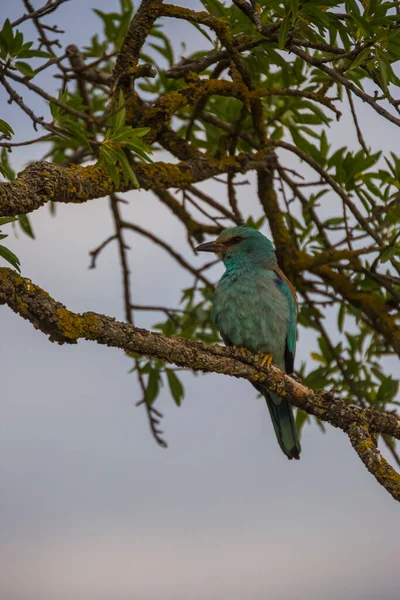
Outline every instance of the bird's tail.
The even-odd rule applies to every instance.
[[[266,400],[278,442],[285,455],[290,459],[300,459],[301,446],[292,409],[288,400],[280,397],[261,388],[259,391],[263,394]]]

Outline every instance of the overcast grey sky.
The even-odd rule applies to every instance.
[[[304,430],[302,460],[287,462],[276,442],[266,407],[247,383],[215,375],[185,375],[186,395],[182,408],[177,409],[166,392],[160,402],[169,449],[161,450],[150,437],[144,412],[133,405],[139,398],[128,361],[122,352],[87,343],[62,347],[54,345],[5,307],[0,307],[2,387],[0,402],[0,600],[199,600],[320,600],[376,600],[397,600],[400,522],[396,502],[368,475],[344,435],[328,427],[326,436],[314,427]],[[118,259],[115,248],[109,247],[101,256],[97,270],[88,271],[88,252],[110,233],[111,223],[106,200],[96,200],[81,206],[59,205],[54,219],[44,206],[32,218],[37,239],[33,242],[21,234],[11,245],[22,261],[23,273],[74,311],[92,310],[123,318]],[[134,302],[173,305],[190,279],[156,248],[139,237],[131,237]],[[132,192],[126,210],[141,225],[150,225],[198,265],[204,259],[189,256],[183,229],[149,193]],[[86,41],[100,26],[91,10],[92,6],[109,11],[117,2],[72,0],[55,13],[67,33],[64,44]],[[366,127],[366,140],[387,149],[395,146],[395,134],[368,109],[359,105],[360,119]],[[168,29],[177,48],[182,40],[192,48],[199,38],[189,28],[169,22]],[[337,143],[355,145],[355,134],[345,117],[341,125],[334,125],[332,134]],[[9,119],[22,136],[27,125],[1,95],[1,118]],[[298,360],[307,359],[313,344],[308,332],[299,339]],[[0,7],[1,17],[17,18],[23,11],[22,2]],[[258,211],[255,193],[246,190],[247,212]],[[29,149],[14,155],[19,167],[34,157]],[[150,326],[155,318],[138,313],[137,325]],[[214,271],[215,279],[223,272],[220,265]],[[218,195],[217,184],[207,188]]]

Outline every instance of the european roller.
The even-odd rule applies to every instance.
[[[213,304],[212,318],[226,345],[243,348],[262,356],[262,364],[270,365],[272,361],[282,370],[288,373],[293,373],[296,339],[297,305],[296,293],[293,286],[278,266],[274,247],[270,240],[260,232],[250,227],[240,226],[223,230],[215,241],[204,243],[197,247],[196,251],[214,252],[223,260],[226,269],[216,288]],[[278,442],[282,450],[289,459],[299,459],[301,448],[291,406],[287,399],[269,391],[262,385],[252,384],[265,397],[271,417]]]

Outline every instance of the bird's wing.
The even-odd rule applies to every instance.
[[[284,274],[279,267],[275,267],[274,270],[276,277],[275,281],[282,293],[284,293],[288,300],[289,312],[287,323],[287,331],[285,351],[285,368],[287,373],[292,373],[294,369],[294,362],[296,342],[297,316],[298,303],[295,289],[293,285]]]

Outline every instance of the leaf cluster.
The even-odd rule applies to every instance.
[[[99,163],[106,167],[115,185],[118,186],[121,172],[127,185],[132,184],[134,188],[139,188],[139,184],[129,159],[129,155],[127,151],[131,151],[145,161],[152,162],[148,155],[149,149],[141,139],[150,131],[150,128],[135,128],[125,125],[126,119],[126,114],[124,97],[122,91],[120,91],[118,103],[115,103],[111,115],[108,120],[108,129],[100,148],[100,156]]]

